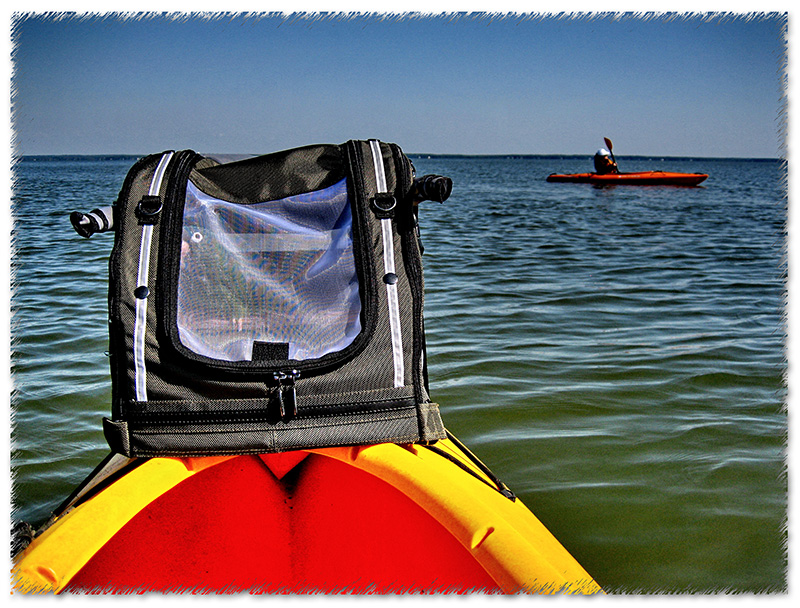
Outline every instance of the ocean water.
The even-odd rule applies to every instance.
[[[426,322],[432,398],[440,404],[445,424],[503,479],[579,561],[610,593],[785,592],[787,581],[786,365],[784,320],[786,219],[785,164],[768,160],[619,158],[623,171],[654,169],[710,173],[710,178],[698,188],[549,184],[544,179],[551,172],[586,172],[592,167],[589,157],[413,157],[418,174],[441,173],[454,179],[454,193],[445,204],[425,203],[420,213],[426,275]],[[15,166],[12,331],[14,517],[40,524],[107,453],[100,420],[110,412],[111,389],[107,355],[107,262],[113,239],[109,234],[84,240],[71,230],[68,213],[112,203],[134,157],[40,157],[23,159]]]

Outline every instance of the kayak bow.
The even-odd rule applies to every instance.
[[[386,444],[363,447],[337,447],[256,456],[250,455],[196,458],[119,459],[95,475],[14,561],[14,588],[24,592],[82,592],[181,591],[275,593],[332,592],[361,593],[439,592],[546,593],[598,593],[602,590],[536,517],[453,437],[430,446]]]

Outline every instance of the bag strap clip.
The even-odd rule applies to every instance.
[[[395,196],[389,192],[384,193],[378,193],[371,199],[370,204],[372,210],[379,219],[393,218],[397,203]]]
[[[135,210],[135,214],[141,225],[153,225],[157,223],[159,214],[164,206],[160,197],[156,195],[148,195],[142,197]]]

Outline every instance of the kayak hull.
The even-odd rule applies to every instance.
[[[474,591],[494,593],[599,593],[600,587],[533,514],[490,475],[458,444],[445,439],[432,446],[383,444],[374,446],[331,448],[257,456],[135,459],[91,490],[45,528],[14,561],[14,584],[17,591],[103,593],[158,592],[343,593],[464,593]]]
[[[660,185],[683,186],[696,186],[708,178],[708,174],[696,173],[687,173],[656,171],[602,174],[592,173],[566,174],[552,174],[547,177],[547,182],[588,183],[599,185]]]

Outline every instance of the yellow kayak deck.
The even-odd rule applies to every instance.
[[[384,444],[360,447],[338,447],[255,456],[244,455],[196,458],[127,459],[120,457],[81,489],[14,561],[14,588],[19,592],[58,592],[123,593],[150,591],[231,593],[245,591],[252,593],[463,593],[475,591],[494,593],[599,593],[602,589],[533,514],[465,448],[453,437],[430,446]]]

